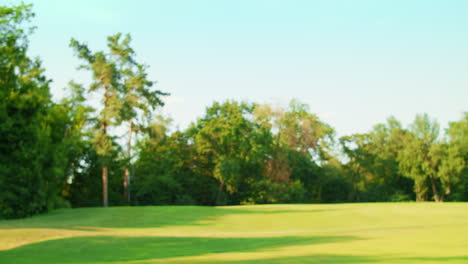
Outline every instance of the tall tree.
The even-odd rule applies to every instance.
[[[99,92],[102,97],[102,109],[99,115],[95,134],[93,139],[93,143],[97,152],[101,159],[102,168],[102,199],[104,208],[108,206],[108,165],[112,148],[113,150],[112,140],[108,132],[109,127],[116,126],[121,109],[121,102],[119,99],[119,82],[120,76],[115,61],[113,61],[110,55],[101,51],[92,53],[86,44],[81,43],[74,39],[71,39],[70,45],[75,51],[78,57],[85,62],[80,68],[92,71],[92,83],[89,88],[89,92]]]
[[[132,139],[133,133],[141,131],[145,125],[143,121],[151,119],[151,113],[156,107],[165,105],[160,96],[169,95],[158,90],[152,89],[154,83],[149,80],[146,72],[147,66],[137,63],[135,59],[135,52],[130,46],[131,38],[129,34],[122,38],[122,34],[118,34],[108,37],[108,46],[112,54],[116,60],[121,79],[119,92],[121,93],[122,102],[122,106],[120,114],[120,119],[128,124],[126,154],[127,164],[124,174],[124,197],[130,203],[130,172],[129,168],[131,161]]]

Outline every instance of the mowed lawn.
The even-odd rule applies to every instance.
[[[45,263],[130,263],[134,264],[155,263],[253,263],[257,264],[282,263],[468,263],[468,203],[376,203],[372,204],[301,205],[269,205],[218,207],[175,206],[148,207],[125,207],[65,209],[27,219],[0,221],[0,264]]]

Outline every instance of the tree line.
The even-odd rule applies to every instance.
[[[395,117],[375,126],[370,132],[336,138],[333,127],[319,119],[306,105],[294,99],[287,107],[280,108],[265,104],[234,101],[215,102],[206,109],[204,116],[196,120],[185,130],[170,131],[171,120],[156,114],[154,110],[164,105],[161,97],[169,94],[155,89],[155,83],[148,78],[147,65],[137,62],[130,35],[115,34],[107,38],[107,50],[94,52],[83,42],[74,39],[70,40],[70,48],[82,63],[79,68],[91,76],[91,83],[86,85],[71,80],[67,89],[68,95],[59,102],[53,102],[50,92],[50,80],[46,77],[40,60],[27,55],[28,37],[34,30],[26,25],[34,15],[30,5],[0,6],[0,218],[25,217],[63,207],[123,205],[222,205],[272,203],[321,203],[407,201],[468,201],[468,112],[460,120],[450,123],[447,130],[442,133],[438,123],[425,114],[417,115],[413,123],[405,128]],[[100,105],[90,104],[91,98],[99,98]]]

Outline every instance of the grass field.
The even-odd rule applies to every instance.
[[[65,209],[27,219],[0,221],[0,264],[45,263],[128,263],[136,264],[155,263],[253,263],[257,264],[282,263],[468,263],[468,203],[447,203],[443,204],[427,203],[384,203],[376,204],[300,205],[275,205],[219,207],[128,207]]]

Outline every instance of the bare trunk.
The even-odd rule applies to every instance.
[[[443,191],[441,195],[442,202],[444,201],[446,196],[450,195],[451,191],[450,185],[447,185],[444,193]]]
[[[320,203],[322,202],[322,192],[323,186],[321,185],[318,187],[318,191],[317,202]]]
[[[128,202],[130,202],[129,187],[129,170],[127,166],[124,171],[124,180],[123,184],[124,188],[124,199]]]
[[[451,192],[451,188],[449,184],[446,188],[445,195],[449,195]]]
[[[436,184],[433,178],[434,177],[430,177],[431,184],[434,196],[434,200],[437,202],[443,202],[443,200],[439,194],[437,190]]]
[[[419,202],[426,201],[426,194],[423,190],[422,184],[424,183],[420,183],[417,181],[415,181],[415,185],[414,185],[416,197],[416,201]]]
[[[107,162],[104,158],[104,163],[102,167],[102,187],[103,203],[103,207],[108,207],[108,173]],[[107,120],[105,114],[103,117],[104,120],[101,125],[101,129],[104,136],[107,134]],[[108,103],[108,87],[105,87],[104,96],[104,108],[106,108]]]
[[[127,165],[126,169],[125,167],[124,178],[124,184],[123,182],[124,188],[124,197],[127,202],[130,203],[130,181],[129,166]],[[130,120],[128,135],[127,150],[127,151],[128,164],[130,164],[131,152],[131,148],[133,124],[132,120]]]
[[[220,179],[220,183],[217,196],[216,201],[216,205],[221,205],[220,202],[220,200],[221,198],[224,185],[224,180]]]
[[[108,179],[107,166],[103,166],[102,169],[102,187],[103,203],[103,207],[108,207]]]

